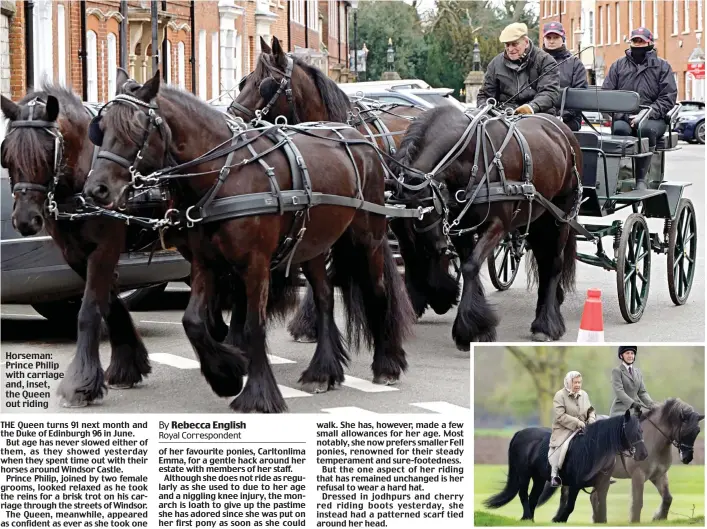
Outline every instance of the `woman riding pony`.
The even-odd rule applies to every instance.
[[[612,370],[612,385],[614,393],[614,400],[611,406],[610,413],[611,416],[621,415],[627,410],[634,408],[639,410],[643,407],[651,409],[657,406],[652,400],[645,387],[641,371],[634,365],[637,352],[637,346],[620,346],[618,350],[618,356],[621,361],[620,365],[616,367]]]
[[[548,457],[551,468],[551,487],[558,487],[563,484],[559,476],[559,471],[564,461],[571,439],[587,425],[596,422],[595,411],[590,402],[588,394],[582,388],[582,375],[577,371],[570,371],[564,378],[564,388],[556,393],[553,400],[554,408],[554,417]]]

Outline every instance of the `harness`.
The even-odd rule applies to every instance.
[[[157,114],[158,108],[125,95],[120,95],[106,105],[128,104],[146,115],[150,123],[134,161],[102,149],[97,157],[113,162],[130,171],[131,181],[123,187],[123,191],[151,186],[160,186],[176,178],[182,178],[218,172],[219,176],[209,190],[183,213],[176,209],[169,209],[163,219],[140,220],[162,234],[166,228],[185,224],[189,229],[198,223],[209,223],[258,215],[293,213],[295,219],[289,233],[276,250],[271,266],[275,268],[286,261],[288,275],[294,252],[305,234],[308,209],[316,205],[333,205],[349,207],[391,217],[422,218],[431,208],[408,209],[381,205],[365,201],[362,194],[361,178],[350,145],[365,144],[379,150],[368,141],[346,139],[342,131],[353,130],[349,125],[336,123],[309,123],[297,126],[278,123],[249,128],[242,120],[226,117],[226,122],[232,134],[229,139],[203,155],[186,163],[170,166],[146,175],[141,174],[138,165],[153,129],[158,129],[165,142],[165,158],[162,165],[167,165],[168,152],[166,122]],[[298,133],[342,144],[355,171],[356,197],[341,196],[314,192],[305,158],[291,138]],[[269,180],[271,191],[218,198],[218,193],[234,167],[244,166],[256,162],[260,164]],[[274,170],[267,164],[263,157],[279,149],[285,154],[293,180],[293,190],[280,190]],[[225,161],[220,170],[201,173],[183,173],[187,169],[224,157]],[[93,142],[100,145],[103,139],[99,125],[101,114],[92,121],[89,134]],[[258,153],[252,143],[261,138],[272,141],[272,146]],[[251,156],[234,163],[235,153],[246,148]],[[318,135],[317,131],[334,132],[335,138]]]
[[[46,107],[46,103],[38,97],[36,97],[27,103],[29,110],[29,116],[27,120],[19,120],[10,122],[10,126],[7,136],[13,133],[16,129],[23,128],[36,128],[44,131],[54,138],[54,160],[52,172],[52,176],[46,185],[26,182],[19,182],[13,185],[12,194],[16,195],[20,193],[24,195],[28,192],[32,191],[41,193],[46,195],[46,204],[50,212],[55,211],[57,206],[54,200],[54,193],[59,182],[61,163],[63,158],[64,140],[57,123],[34,119],[35,109],[38,105]]]

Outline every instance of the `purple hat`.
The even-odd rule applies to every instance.
[[[644,27],[640,27],[635,29],[631,32],[629,41],[635,38],[639,38],[649,43],[653,43],[653,36],[650,30]]]
[[[555,33],[563,38],[566,36],[565,31],[562,24],[558,22],[550,22],[543,25],[543,36],[547,35],[551,33]]]

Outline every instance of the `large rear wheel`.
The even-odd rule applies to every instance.
[[[651,253],[651,239],[646,220],[641,214],[631,213],[623,226],[618,250],[616,276],[619,305],[622,316],[629,323],[635,323],[641,319],[647,303],[649,293],[650,281]]]
[[[697,254],[697,225],[694,207],[690,199],[682,198],[678,205],[675,220],[672,222],[668,237],[668,283],[670,296],[675,305],[682,305],[686,303],[690,293],[694,278]]]

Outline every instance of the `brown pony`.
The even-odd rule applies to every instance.
[[[343,366],[348,358],[333,316],[333,290],[324,265],[329,249],[344,289],[344,301],[349,314],[349,335],[355,343],[361,336],[374,345],[373,370],[375,383],[394,383],[407,366],[402,342],[414,321],[414,314],[385,236],[386,217],[349,206],[323,205],[309,208],[305,214],[257,214],[214,221],[189,218],[187,211],[213,190],[215,199],[294,189],[288,157],[261,128],[238,132],[229,127],[224,115],[189,93],[160,85],[159,72],[144,85],[129,81],[121,71],[118,80],[128,98],[117,100],[103,110],[101,120],[95,124],[102,148],[84,193],[95,202],[114,208],[121,206],[136,171],[145,174],[176,164],[192,163],[190,175],[171,179],[168,183],[182,220],[196,220],[187,230],[188,255],[192,264],[191,298],[183,319],[185,331],[200,360],[202,373],[218,396],[235,396],[231,406],[236,411],[277,412],[287,410],[266,356],[266,324],[268,317],[283,313],[292,301],[293,284],[282,263],[270,269],[283,241],[296,233],[299,241],[290,254],[292,265],[301,265],[317,299],[319,341],[315,355],[299,381],[313,391],[324,391],[344,380]],[[361,195],[368,203],[384,204],[383,169],[377,154],[356,130],[339,125],[337,131],[322,128],[290,136],[309,172],[313,192],[352,198]],[[231,288],[236,314],[243,314],[242,324],[235,327],[234,345],[218,342],[211,333],[208,301],[221,286],[215,279],[233,271],[238,283]],[[214,150],[229,144],[239,163],[229,164],[231,157]],[[340,139],[336,132],[352,143],[345,148],[336,146]],[[249,375],[244,389],[242,377]]]
[[[363,103],[351,102],[345,93],[319,70],[285,53],[278,39],[273,37],[272,48],[261,38],[261,53],[255,70],[240,81],[240,92],[229,109],[230,113],[245,120],[255,119],[255,111],[266,112],[265,119],[273,120],[283,115],[290,123],[330,121],[347,122],[376,143],[383,152],[394,155],[410,123],[424,113],[425,109],[400,105],[386,105],[374,110]],[[447,313],[456,303],[459,295],[459,284],[449,273],[449,250],[445,239],[436,239],[431,247],[421,243],[429,240],[413,236],[415,230],[424,230],[434,220],[429,214],[422,220],[391,218],[390,226],[396,236],[405,266],[405,280],[408,293],[419,318],[430,305],[437,314]],[[295,316],[288,326],[289,333],[298,341],[313,342],[317,340],[314,298],[312,288],[308,287],[307,292]],[[419,259],[421,253],[430,255],[430,259]],[[335,270],[330,269],[336,283]]]
[[[48,210],[48,193],[61,206],[74,206],[73,197],[82,190],[91,167],[94,147],[88,139],[88,128],[91,117],[74,92],[48,83],[39,91],[30,92],[17,104],[0,95],[2,112],[9,121],[7,134],[1,146],[2,165],[8,169],[15,199],[12,216],[13,226],[24,236],[34,235],[45,228],[60,249],[66,262],[86,283],[78,318],[77,350],[58,389],[65,405],[72,407],[84,406],[104,396],[106,383],[113,387],[129,388],[141,381],[151,370],[147,352],[127,309],[118,296],[114,275],[119,256],[126,246],[127,227],[122,222],[101,217],[79,221],[57,220]],[[107,325],[112,352],[110,364],[104,375],[99,356],[99,347],[102,317]]]

